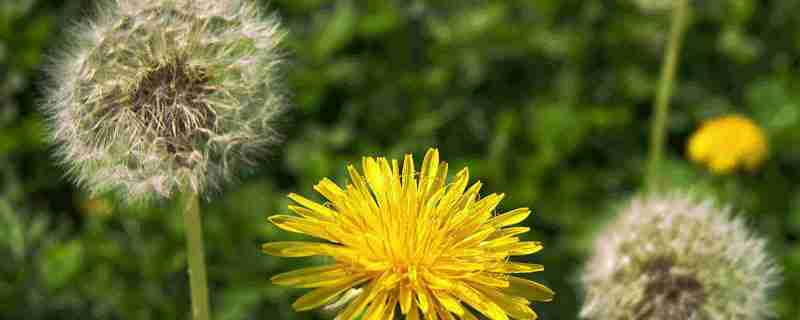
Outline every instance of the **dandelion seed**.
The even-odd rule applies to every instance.
[[[245,1],[173,0],[116,0],[99,9],[93,22],[75,28],[69,46],[53,59],[49,70],[50,82],[44,108],[50,114],[53,140],[58,145],[60,157],[76,180],[95,193],[113,190],[122,191],[129,200],[170,196],[178,190],[200,193],[217,190],[279,139],[274,127],[277,117],[285,108],[286,103],[279,73],[281,58],[277,48],[283,35],[275,18],[262,18],[254,4]]]
[[[690,319],[765,319],[770,313],[769,291],[778,283],[778,273],[773,261],[766,253],[765,241],[754,236],[740,220],[731,218],[728,210],[717,209],[711,202],[699,202],[681,194],[635,198],[614,222],[606,228],[596,240],[594,253],[585,267],[582,278],[586,291],[586,300],[580,315],[585,318],[607,320],[630,319],[677,320]]]
[[[268,219],[276,226],[287,231],[306,234],[327,242],[276,242],[264,244],[262,250],[271,255],[287,257],[326,256],[333,257],[334,264],[297,270],[274,276],[271,281],[280,285],[315,289],[299,298],[293,305],[296,310],[303,311],[334,304],[338,301],[349,301],[336,319],[349,320],[363,314],[364,319],[392,319],[401,313],[408,319],[477,319],[474,310],[491,319],[535,319],[538,315],[529,307],[530,301],[550,301],[555,293],[543,285],[511,274],[543,271],[542,265],[514,262],[508,260],[512,256],[533,254],[543,248],[540,242],[522,241],[518,236],[528,231],[528,227],[511,227],[526,218],[531,212],[525,207],[497,215],[492,214],[504,195],[493,194],[479,198],[480,181],[468,187],[468,169],[461,170],[452,182],[446,183],[448,164],[439,160],[438,150],[430,149],[427,153],[418,173],[411,155],[406,155],[401,167],[397,160],[367,157],[362,160],[363,175],[353,166],[347,167],[352,182],[343,189],[326,178],[313,188],[326,198],[330,205],[322,205],[295,194],[288,195],[297,205],[288,206],[296,215],[276,215]],[[346,293],[355,295],[351,301],[342,298]]]
[[[739,168],[743,168],[752,171],[756,169],[763,163],[767,156],[767,143],[766,138],[761,128],[748,118],[737,115],[729,115],[710,120],[704,123],[691,137],[688,144],[688,154],[691,160],[709,167],[712,172],[719,174],[727,174]]]

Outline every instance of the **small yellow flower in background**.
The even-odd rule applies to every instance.
[[[743,168],[752,171],[759,167],[767,157],[767,143],[765,135],[760,127],[748,118],[738,115],[728,115],[709,120],[702,125],[691,137],[688,144],[688,151],[690,159],[697,163],[703,164],[710,168],[712,172],[719,174],[726,174],[738,168]]]
[[[299,205],[288,206],[296,215],[276,215],[268,219],[281,229],[324,239],[328,242],[271,242],[263,245],[262,250],[271,255],[289,257],[326,256],[333,257],[333,264],[292,271],[275,276],[271,279],[275,284],[304,288],[317,288],[300,297],[292,306],[300,312],[332,304],[346,292],[357,294],[339,314],[336,320],[349,320],[363,314],[363,319],[393,319],[398,311],[408,319],[478,319],[467,306],[494,320],[514,318],[519,319],[537,319],[537,314],[529,307],[530,301],[551,301],[554,295],[553,291],[538,283],[509,274],[543,271],[542,265],[508,261],[509,257],[532,254],[542,249],[541,242],[521,241],[517,236],[530,230],[526,227],[509,227],[529,217],[530,209],[520,208],[495,216],[493,211],[505,195],[495,193],[480,199],[480,181],[468,187],[468,169],[461,170],[452,182],[446,183],[448,164],[439,160],[438,150],[430,149],[425,156],[420,172],[416,171],[412,155],[406,155],[401,168],[399,162],[393,159],[365,157],[362,162],[363,175],[353,166],[348,166],[351,182],[343,189],[327,178],[313,188],[330,202],[323,205],[292,193],[288,197]]]

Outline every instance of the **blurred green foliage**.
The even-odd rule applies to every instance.
[[[453,167],[468,166],[489,192],[508,193],[502,209],[530,206],[536,215],[526,222],[536,230],[528,237],[544,241],[544,252],[524,259],[546,264],[546,271],[533,276],[558,292],[555,302],[536,306],[545,319],[574,319],[582,299],[576,272],[588,253],[593,235],[620,203],[641,189],[652,98],[669,21],[667,12],[638,8],[634,0],[443,1],[355,0],[272,0],[262,8],[279,14],[289,32],[287,53],[292,64],[285,70],[292,89],[294,108],[282,126],[287,138],[250,176],[203,205],[212,304],[215,319],[309,318],[319,314],[293,312],[289,305],[301,292],[272,286],[269,276],[316,261],[271,258],[258,252],[260,242],[296,237],[276,229],[266,222],[267,215],[284,211],[288,191],[312,195],[311,185],[326,176],[345,184],[345,164],[359,162],[361,154],[398,156],[411,151],[419,158],[428,146],[438,146]],[[112,195],[91,199],[67,180],[44,141],[46,124],[36,105],[42,64],[48,51],[58,47],[64,27],[89,12],[92,1],[17,0],[0,2],[0,260],[0,319],[169,319],[189,317],[189,303],[182,224],[174,203],[157,203],[150,207],[120,208]],[[670,121],[667,172],[673,185],[714,196],[741,212],[754,228],[770,240],[770,250],[785,271],[784,283],[776,293],[776,308],[779,319],[795,319],[800,308],[800,259],[800,100],[797,69],[800,60],[800,1],[719,0],[694,2]],[[704,118],[729,113],[742,113],[755,119],[769,134],[771,156],[759,173],[716,177],[686,161],[685,140]]]

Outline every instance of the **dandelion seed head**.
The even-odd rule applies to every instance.
[[[763,319],[770,315],[770,291],[778,281],[778,271],[765,249],[765,242],[751,233],[740,219],[732,217],[729,209],[719,209],[710,201],[699,201],[684,194],[675,193],[670,195],[651,196],[635,198],[621,213],[596,239],[594,252],[583,271],[582,279],[586,292],[585,303],[580,316],[590,319],[653,319],[657,320],[688,319]]]
[[[52,137],[58,148],[58,154],[74,179],[94,192],[121,191],[130,200],[169,196],[180,188],[199,193],[218,190],[224,183],[234,179],[242,168],[252,164],[280,138],[274,127],[278,117],[285,109],[286,101],[280,71],[282,57],[278,47],[283,36],[275,17],[264,17],[250,1],[167,0],[114,0],[100,6],[90,21],[74,27],[67,45],[53,58],[48,70],[49,80],[44,108],[50,116]]]

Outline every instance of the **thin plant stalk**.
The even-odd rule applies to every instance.
[[[209,320],[209,305],[207,279],[205,262],[203,236],[202,231],[202,224],[199,207],[199,202],[197,193],[191,192],[185,192],[183,202],[183,212],[188,254],[189,275],[190,279],[192,314],[194,320]]]
[[[650,152],[646,180],[650,191],[659,191],[663,183],[661,173],[663,159],[666,140],[666,128],[668,120],[669,105],[672,94],[677,66],[684,33],[686,29],[686,20],[688,13],[688,0],[677,0],[672,11],[672,22],[669,40],[665,53],[657,95],[653,105],[654,113],[650,136]]]

